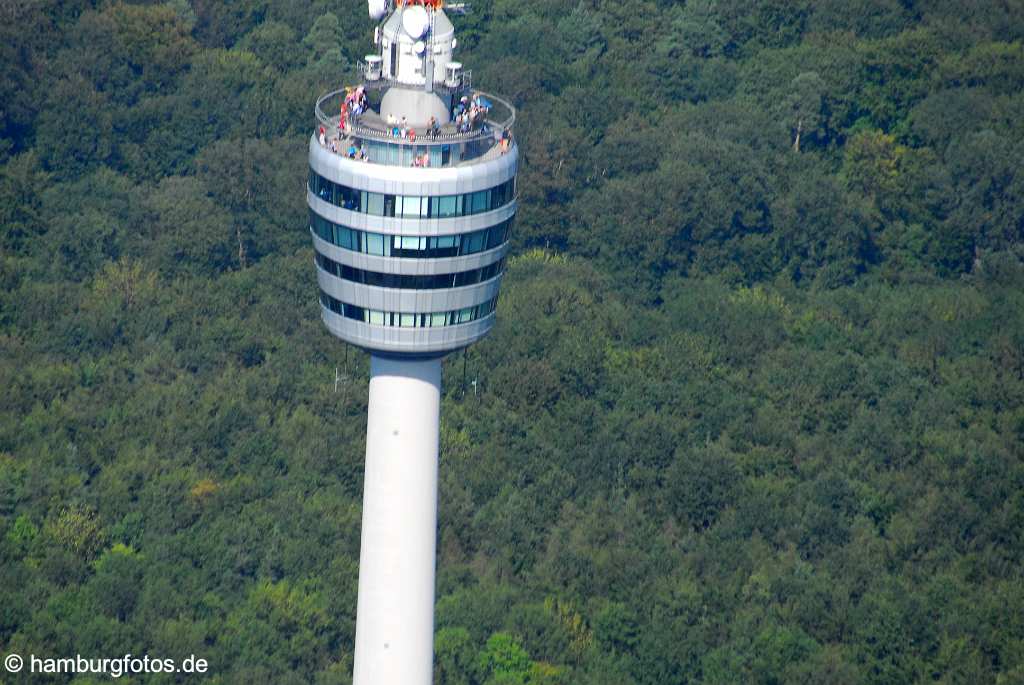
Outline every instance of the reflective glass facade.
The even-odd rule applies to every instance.
[[[389,312],[364,308],[342,302],[321,291],[320,300],[322,306],[341,316],[373,325],[402,327],[403,328],[434,328],[468,323],[487,316],[496,310],[497,297],[478,305],[451,311],[431,313],[411,313]]]
[[[341,248],[373,255],[409,258],[437,258],[465,256],[496,248],[509,239],[514,217],[486,229],[461,234],[445,236],[398,236],[355,230],[329,221],[310,210],[310,229],[323,240]]]
[[[410,275],[374,272],[355,268],[336,262],[317,252],[316,263],[323,271],[344,280],[366,285],[389,288],[423,290],[455,288],[473,285],[492,279],[502,273],[504,265],[504,259],[482,268],[454,273],[427,275]]]
[[[403,218],[446,218],[472,215],[500,208],[514,199],[515,185],[514,178],[492,188],[465,194],[438,196],[407,196],[368,192],[341,185],[324,178],[311,169],[309,179],[309,190],[319,198],[331,204],[352,211],[379,216]]]
[[[427,167],[439,167],[451,165],[453,160],[452,147],[459,148],[450,144],[434,145],[427,145],[425,140],[419,144],[411,143],[387,143],[361,138],[356,134],[355,146],[365,149],[370,162],[399,166],[411,166],[416,158],[422,159],[425,152],[428,160]],[[456,160],[460,155],[456,152]]]
[[[477,158],[485,154],[497,144],[493,136],[486,136],[463,143],[441,141],[422,138],[414,143],[403,141],[383,142],[361,137],[357,131],[353,136],[353,145],[357,148],[361,147],[366,150],[370,162],[398,166],[411,166],[414,159],[427,153],[428,167],[446,167]],[[342,153],[349,149],[343,144]]]

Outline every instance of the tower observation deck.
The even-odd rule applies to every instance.
[[[454,28],[442,9],[406,3],[397,7],[377,29],[377,52],[362,63],[364,82],[320,96],[316,106],[317,127],[310,141],[308,198],[323,321],[336,337],[376,354],[402,358],[442,356],[479,340],[492,328],[512,223],[516,212],[515,181],[519,151],[511,134],[516,114],[512,106],[497,96],[472,90],[470,77],[453,58]]]
[[[371,360],[354,672],[354,685],[431,685],[432,675],[441,358],[482,338],[492,329],[516,206],[517,147],[513,135],[515,108],[499,97],[473,89],[472,75],[453,59],[457,43],[454,26],[437,0],[369,0],[370,15],[379,22],[374,35],[375,51],[360,64],[362,82],[325,93],[315,102],[316,126],[309,144],[308,205],[322,320],[333,335],[370,353]]]

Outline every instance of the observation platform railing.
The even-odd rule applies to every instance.
[[[456,164],[481,157],[501,145],[501,136],[507,132],[510,137],[515,123],[516,111],[513,105],[498,96],[480,91],[473,93],[490,102],[491,106],[484,117],[468,131],[460,131],[453,122],[440,126],[435,135],[431,135],[425,126],[407,126],[413,132],[414,140],[393,135],[396,125],[385,122],[372,107],[357,117],[350,117],[344,129],[339,128],[341,106],[348,92],[346,87],[321,95],[316,102],[315,113],[318,128],[324,127],[327,142],[337,141],[339,154],[344,154],[348,147],[360,148],[366,143],[376,144],[372,148],[378,148],[382,145],[414,148],[421,151],[428,151],[437,146],[457,147],[458,154],[451,156],[452,163]],[[370,162],[394,165],[393,156],[388,159],[372,159],[384,155],[371,155]],[[406,155],[399,155],[398,163],[404,164]],[[327,112],[340,112],[332,116]],[[430,166],[438,166],[436,162]]]

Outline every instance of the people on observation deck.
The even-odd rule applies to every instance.
[[[465,135],[475,133],[486,136],[494,143],[472,153],[460,148],[457,157],[453,154],[451,160],[473,158],[494,147],[503,155],[510,151],[512,143],[512,132],[506,127],[497,127],[492,131],[492,123],[487,118],[493,105],[486,95],[477,91],[462,95],[452,108],[451,121],[443,129]],[[325,121],[318,127],[316,138],[322,146],[337,154],[359,161],[370,162],[370,156],[365,148],[358,144],[365,133],[354,133],[352,129],[358,117],[369,110],[369,102],[365,87],[361,85],[357,87],[345,87],[337,123],[338,132],[328,137],[326,127],[333,125]],[[416,144],[418,136],[435,142],[442,133],[442,126],[435,115],[430,117],[419,133],[409,122],[407,117],[388,112],[379,118],[374,115],[373,120],[366,125],[395,140]],[[430,167],[430,155],[425,153],[412,158],[412,167]],[[381,132],[378,127],[386,123]]]
[[[476,128],[483,128],[486,117],[492,105],[490,101],[479,93],[474,93],[472,97],[462,96],[459,101],[452,109],[452,118],[457,130],[461,133],[466,133]]]
[[[346,129],[350,119],[353,121],[357,120],[360,115],[366,111],[367,105],[367,97],[363,85],[355,88],[350,87],[346,87],[346,95],[341,106],[341,118],[339,122],[339,129]]]

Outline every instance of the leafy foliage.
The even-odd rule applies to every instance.
[[[435,682],[451,685],[545,684],[1020,682],[1024,676],[1024,217],[1024,12],[1019,3],[873,0],[689,0],[685,3],[558,0],[480,0],[458,24],[461,51],[478,84],[516,100],[521,163],[515,243],[493,336],[445,366]],[[303,180],[313,98],[348,75],[371,35],[363,8],[316,0],[81,2],[0,5],[0,388],[0,651],[43,654],[202,656],[217,683],[349,683],[354,636],[367,361],[321,330],[306,230]]]

